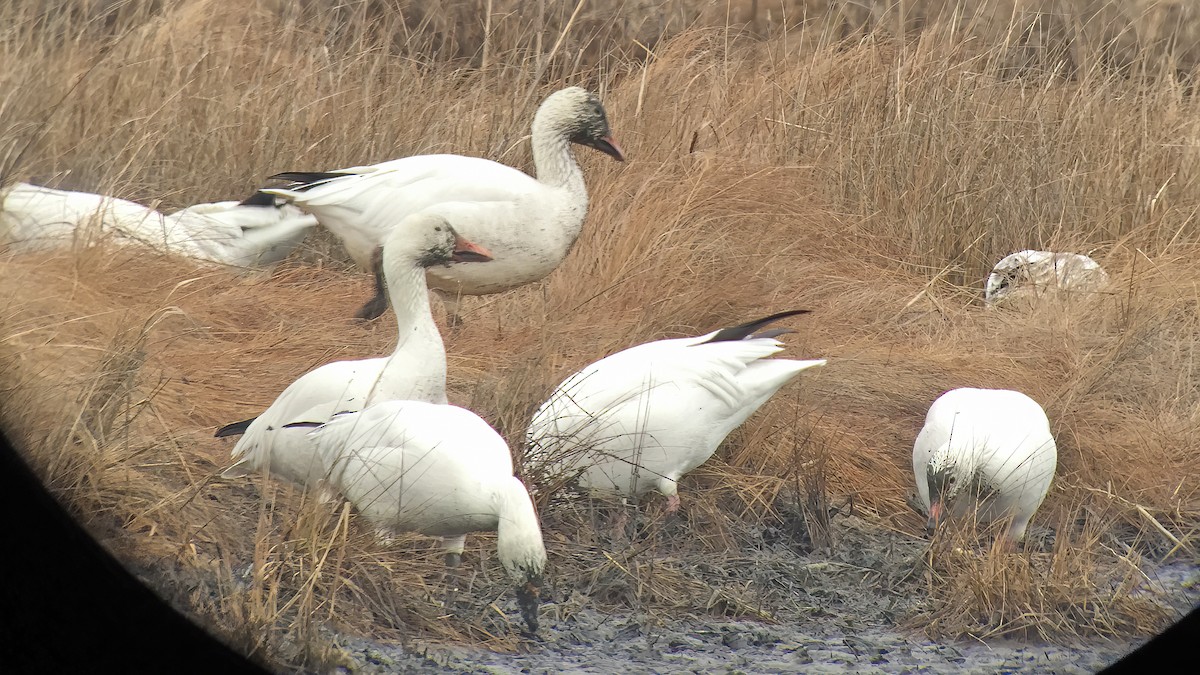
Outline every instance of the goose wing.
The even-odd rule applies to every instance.
[[[232,458],[238,461],[222,474],[227,477],[243,476],[269,462],[273,473],[302,484],[308,483],[320,467],[315,448],[304,436],[305,432],[284,428],[294,422],[324,422],[330,420],[337,412],[360,410],[387,361],[386,357],[370,359],[333,362],[308,372],[290,384],[260,416],[250,423],[232,451]]]
[[[360,265],[368,265],[371,254],[384,240],[389,229],[406,216],[446,202],[485,204],[481,215],[503,203],[527,202],[532,196],[544,193],[547,188],[532,177],[516,169],[489,160],[455,155],[425,155],[398,159],[372,166],[358,167],[320,174],[278,174],[296,180],[297,184],[289,188],[262,189],[264,193],[279,196],[314,214],[323,225],[342,238],[348,250]],[[454,220],[457,229],[460,222],[468,222],[481,216],[477,213],[465,221]]]

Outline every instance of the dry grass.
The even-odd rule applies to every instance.
[[[561,615],[582,604],[766,616],[789,606],[782,586],[738,584],[706,573],[694,561],[719,558],[736,570],[749,526],[798,527],[795,546],[837,550],[846,522],[827,508],[850,508],[873,527],[920,539],[922,521],[908,508],[911,444],[934,397],[953,386],[1017,387],[1045,405],[1059,446],[1059,474],[1035,523],[1057,527],[1052,548],[1018,557],[934,544],[919,621],[935,635],[1128,635],[1159,629],[1167,617],[1130,592],[1140,557],[1196,556],[1200,514],[1200,228],[1200,101],[1190,93],[1200,19],[1189,3],[1001,2],[925,2],[897,3],[760,2],[753,21],[741,4],[668,2],[586,3],[572,24],[573,5],[548,3],[539,28],[506,0],[494,0],[490,25],[476,1],[422,14],[415,3],[255,4],[253,21],[220,2],[96,3],[54,13],[49,3],[17,2],[0,11],[0,102],[0,175],[173,205],[243,196],[273,172],[354,165],[428,151],[474,153],[529,169],[528,119],[544,94],[570,82],[600,90],[629,161],[621,165],[582,151],[592,201],[585,232],[568,260],[545,284],[465,303],[467,327],[447,337],[450,398],[491,420],[518,452],[530,412],[567,373],[605,354],[650,339],[696,333],[786,308],[814,308],[787,340],[792,356],[831,359],[780,394],[680,486],[688,521],[684,534],[664,526],[651,499],[637,545],[589,533],[606,508],[539,496]],[[488,535],[469,538],[474,584],[444,621],[436,550],[416,536],[383,550],[342,511],[275,484],[219,481],[231,445],[210,437],[216,426],[258,413],[293,378],[324,361],[386,354],[395,338],[390,317],[369,328],[348,319],[369,285],[325,235],[276,271],[243,277],[137,252],[99,251],[0,259],[3,419],[50,486],[108,545],[247,651],[284,662],[336,663],[326,627],[393,639],[423,637],[514,649],[517,640],[492,604],[510,599]],[[1110,293],[1013,312],[982,307],[982,280],[996,259],[1021,248],[1076,250],[1096,257],[1115,279]]]

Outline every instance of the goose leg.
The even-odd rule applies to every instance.
[[[675,514],[679,510],[680,504],[680,498],[677,493],[667,496],[667,503],[666,514],[669,515]]]
[[[1006,553],[1016,552],[1018,548],[1018,544],[1025,540],[1025,536],[1029,521],[1027,519],[1014,521],[1005,534],[1002,535],[1002,550]]]
[[[465,547],[465,534],[454,537],[441,537],[442,544],[445,555],[447,591],[443,605],[448,609],[454,605],[459,588],[462,584],[462,576],[460,570],[462,552]]]
[[[336,490],[323,481],[319,484],[317,496],[320,503],[327,504],[334,502],[338,498],[338,494]]]
[[[386,281],[383,270],[382,247],[375,249],[371,260],[374,276],[374,296],[359,309],[354,317],[364,320],[374,320],[383,314],[388,309],[388,301]]]

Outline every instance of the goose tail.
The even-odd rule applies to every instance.
[[[802,309],[798,310],[791,310],[774,314],[739,325],[722,329],[716,332],[713,337],[701,344],[710,342],[733,341],[743,340],[749,337],[759,338],[764,337],[772,337],[793,331],[786,329],[773,329],[756,335],[756,331],[776,321],[793,316],[810,313],[811,310]]]

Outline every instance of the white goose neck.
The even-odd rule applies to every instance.
[[[385,256],[385,276],[387,283],[389,300],[397,322],[397,345],[366,402],[368,406],[380,400],[412,399],[438,403],[445,403],[446,360],[444,343],[432,316],[424,269],[413,265],[390,264],[389,256]]]
[[[538,518],[527,490],[522,482],[513,476],[503,480],[495,495],[498,517],[497,540],[498,553],[501,563],[515,582],[522,583],[532,576],[541,574],[546,564],[546,555]]]
[[[556,108],[543,108],[538,111],[533,124],[531,140],[536,176],[539,181],[550,186],[563,188],[586,199],[586,190],[582,173],[570,145],[569,119]]]

